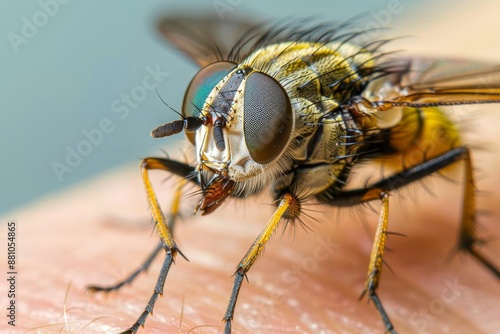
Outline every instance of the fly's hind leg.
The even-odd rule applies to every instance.
[[[145,158],[141,164],[141,173],[147,195],[147,197],[154,221],[156,229],[160,238],[160,242],[153,252],[147,259],[141,268],[137,270],[128,278],[122,282],[110,287],[90,287],[96,291],[108,291],[115,290],[124,285],[130,282],[141,272],[148,268],[150,264],[162,248],[166,253],[162,267],[152,295],[143,312],[132,326],[122,333],[136,333],[140,327],[143,327],[147,318],[153,311],[155,303],[159,296],[163,295],[164,286],[168,272],[178,253],[185,258],[178,248],[173,238],[171,230],[177,217],[182,186],[185,184],[185,180],[196,182],[196,180],[190,178],[195,171],[194,167],[178,161],[162,158]],[[167,223],[160,207],[149,176],[149,170],[160,170],[167,171],[184,178],[175,190],[174,199],[170,214],[170,221]]]
[[[476,207],[476,192],[472,162],[469,150],[464,153],[463,157],[465,165],[465,173],[464,192],[461,227],[460,227],[458,245],[459,249],[466,251],[481,263],[500,280],[500,270],[488,259],[477,250],[477,246],[483,243],[477,234]]]

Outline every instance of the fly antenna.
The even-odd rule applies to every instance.
[[[182,118],[184,119],[184,116],[176,110],[170,106],[170,105],[166,103],[160,95],[157,89],[157,87],[155,87],[155,90],[157,94],[160,99],[169,109],[177,114]]]
[[[170,136],[179,133],[184,130],[187,132],[194,132],[207,123],[207,117],[196,117],[188,116],[180,120],[176,120],[159,126],[151,131],[151,136],[154,138],[160,138]]]
[[[167,104],[162,98],[158,92],[157,88],[155,88],[156,93],[162,102],[171,110],[180,116],[183,119],[173,121],[159,126],[151,131],[151,136],[154,138],[160,138],[170,136],[179,133],[184,130],[187,132],[193,132],[199,129],[203,125],[207,123],[208,121],[207,117],[203,116],[204,117],[185,116],[180,113]]]

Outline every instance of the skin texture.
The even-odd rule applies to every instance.
[[[129,326],[142,311],[152,291],[161,260],[155,261],[148,275],[142,275],[132,286],[106,296],[85,294],[84,287],[88,284],[110,284],[123,277],[140,263],[157,242],[156,235],[151,232],[139,174],[135,168],[115,172],[87,185],[43,202],[23,212],[12,214],[18,223],[21,246],[19,252],[19,327],[26,330],[49,324],[64,323],[64,307],[69,327],[62,332],[116,332]],[[306,210],[323,211],[315,214],[320,223],[305,219],[312,231],[306,233],[298,226],[293,241],[289,230],[281,237],[275,236],[249,274],[250,284],[244,283],[237,308],[234,333],[382,333],[382,324],[373,305],[357,301],[362,290],[377,216],[368,210],[365,219],[369,232],[364,229],[361,219],[352,216],[357,210],[338,211],[318,206],[305,206]],[[436,192],[435,198],[418,186],[391,197],[390,229],[408,237],[389,236],[389,251],[385,259],[395,273],[384,267],[379,295],[399,331],[405,333],[428,331],[433,333],[456,332],[492,333],[500,324],[495,311],[500,295],[500,286],[495,278],[467,256],[456,256],[447,264],[446,260],[455,244],[459,216],[460,186],[438,178],[432,178],[424,183]],[[210,216],[187,219],[177,229],[178,245],[191,262],[178,257],[167,280],[165,296],[158,301],[154,316],[148,319],[145,332],[190,333],[221,332],[221,320],[229,296],[234,268],[272,211],[266,197],[247,202],[232,202]],[[480,199],[480,207],[493,209],[492,216],[480,218],[487,236],[498,236],[498,226],[493,226],[498,214],[494,209],[500,195],[487,185],[498,184],[498,175],[490,174],[480,188],[492,193]],[[484,247],[485,254],[493,260],[500,251],[499,241],[493,240]],[[44,332],[58,333],[63,325],[42,328]],[[167,198],[169,185],[160,186],[160,198]],[[500,167],[498,158],[480,166]],[[195,329],[199,325],[214,326]],[[159,177],[155,184],[162,184]]]
[[[157,243],[157,237],[152,230],[138,168],[134,166],[112,172],[82,186],[43,200],[1,219],[2,223],[13,218],[17,223],[19,240],[18,267],[18,325],[16,330],[46,333],[110,333],[125,329],[140,315],[152,292],[162,259],[155,260],[148,273],[119,292],[107,295],[89,295],[84,289],[87,284],[112,284],[138,266]],[[251,270],[240,294],[233,327],[233,333],[383,333],[383,325],[372,303],[357,300],[363,289],[377,216],[368,208],[339,210],[307,204],[304,209],[319,220],[304,219],[312,231],[306,232],[297,226],[294,238],[290,226],[281,238],[280,230]],[[461,184],[434,177],[391,196],[389,230],[406,236],[389,235],[386,261],[395,273],[384,266],[379,295],[399,333],[492,333],[499,329],[498,307],[500,284],[492,275],[468,256],[454,254],[462,197]],[[163,298],[158,300],[154,315],[147,320],[144,333],[222,333],[222,319],[230,293],[234,269],[272,213],[271,200],[264,196],[248,201],[232,201],[206,217],[191,217],[188,202],[183,207],[186,217],[176,228],[176,243],[191,262],[178,257],[169,274]],[[480,215],[481,233],[490,240],[481,250],[500,267],[499,217],[500,154],[496,124],[500,122],[497,107],[485,107],[471,128],[472,142],[483,144],[488,150],[473,152],[479,191],[488,195],[478,197],[478,209],[489,210],[490,215]],[[168,208],[173,179],[163,183],[166,174],[156,172],[153,182],[164,208]],[[450,176],[460,181],[460,168]],[[2,256],[0,268],[5,268],[5,260]],[[2,286],[0,296],[6,296]]]

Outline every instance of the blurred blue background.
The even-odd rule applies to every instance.
[[[165,141],[154,140],[148,135],[151,129],[176,117],[161,101],[155,92],[143,87],[157,82],[159,95],[176,109],[180,108],[185,88],[196,71],[195,66],[160,39],[154,28],[155,18],[162,13],[203,11],[217,16],[217,11],[225,10],[224,17],[232,15],[254,17],[258,20],[288,16],[318,15],[321,19],[344,20],[361,12],[369,13],[383,24],[386,18],[373,16],[379,10],[389,10],[395,5],[401,10],[392,18],[400,20],[419,8],[423,3],[409,0],[361,0],[355,1],[310,0],[306,2],[233,0],[191,1],[187,2],[159,0],[145,1],[49,0],[31,1],[3,0],[0,4],[0,74],[1,115],[0,128],[0,150],[1,154],[0,177],[1,192],[0,213],[4,213],[49,193],[81,182],[96,174],[125,163],[139,162],[142,157],[157,153]],[[157,71],[156,77],[150,74]]]

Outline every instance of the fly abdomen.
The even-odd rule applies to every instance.
[[[405,108],[403,111],[403,116],[401,120],[397,125],[390,129],[386,138],[386,144],[389,150],[401,157],[405,168],[411,167],[433,158],[461,145],[461,141],[459,132],[456,126],[443,111],[436,107],[428,108]]]

